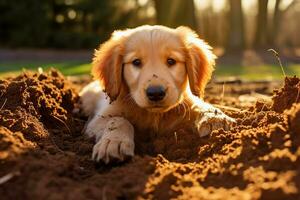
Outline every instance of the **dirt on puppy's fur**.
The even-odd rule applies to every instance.
[[[73,113],[74,108],[78,108],[78,89],[57,71],[51,71],[47,73],[35,73],[27,72],[17,77],[0,80],[0,191],[1,199],[157,199],[168,199],[172,198],[183,199],[193,198],[200,199],[298,199],[300,195],[300,125],[300,105],[297,96],[300,86],[300,78],[293,77],[285,79],[285,85],[274,93],[272,104],[260,102],[246,108],[226,111],[228,115],[237,118],[238,125],[233,127],[228,131],[220,130],[215,131],[209,136],[201,138],[184,127],[171,133],[160,135],[146,131],[142,133],[136,133],[136,155],[133,159],[126,162],[107,165],[91,161],[91,154],[94,141],[87,138],[81,133],[87,118],[77,113]],[[218,103],[218,97],[210,94],[208,89],[207,95],[210,102]],[[226,105],[226,98],[233,100],[228,93],[222,103]]]

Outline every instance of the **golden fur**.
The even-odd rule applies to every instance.
[[[173,29],[162,26],[142,26],[137,28],[114,32],[109,40],[100,46],[99,50],[96,50],[93,61],[92,73],[96,81],[87,86],[81,93],[83,105],[83,111],[87,114],[93,117],[86,130],[87,134],[91,136],[96,136],[101,143],[102,131],[107,125],[108,119],[116,117],[122,118],[124,125],[128,127],[132,124],[134,128],[139,130],[150,129],[159,132],[174,130],[184,124],[191,124],[199,135],[205,135],[214,129],[219,128],[227,128],[234,120],[228,117],[219,110],[201,100],[203,96],[205,87],[211,76],[215,63],[216,56],[211,52],[211,47],[199,38],[197,34],[187,27],[180,27]],[[166,95],[162,101],[156,102],[148,101],[145,91],[150,85],[163,85],[166,89]],[[110,153],[105,151],[110,144],[108,141],[105,148],[100,144],[94,152],[98,156],[95,160],[104,159],[109,162]],[[136,58],[141,60],[141,66],[137,67],[132,64]],[[177,62],[173,65],[168,65],[167,59],[171,58]],[[101,91],[102,89],[108,97],[107,99]],[[96,130],[101,131],[100,135]],[[129,133],[130,137],[134,133]],[[123,138],[119,138],[120,142]]]

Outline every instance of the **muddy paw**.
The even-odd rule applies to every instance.
[[[134,156],[134,143],[130,141],[122,140],[112,140],[108,138],[102,138],[104,139],[100,139],[93,149],[92,159],[96,161],[100,161],[101,160],[105,162],[106,164],[112,161],[116,160],[123,161],[125,158]]]
[[[216,110],[216,112],[212,112],[204,113],[204,114],[200,119],[195,122],[196,128],[199,135],[201,137],[205,136],[209,134],[214,130],[220,129],[223,128],[224,130],[228,130],[232,125],[236,123],[235,119],[229,117],[220,111]]]
[[[113,119],[104,131],[104,134],[96,144],[93,149],[92,159],[97,161],[103,160],[106,164],[112,161],[123,161],[125,158],[134,156],[134,131],[133,126],[128,123],[124,125],[124,121],[119,120],[113,121]],[[115,128],[117,124],[118,128]]]

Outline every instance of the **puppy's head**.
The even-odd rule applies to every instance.
[[[169,110],[182,101],[183,95],[189,88],[193,94],[200,97],[203,95],[204,89],[211,76],[213,69],[215,57],[211,51],[211,47],[198,38],[197,34],[188,28],[184,27],[173,29],[161,26],[142,26],[137,28],[123,31],[118,31],[114,32],[110,40],[103,44],[95,54],[92,72],[95,78],[99,79],[111,100],[118,98],[124,98],[127,92],[138,106],[154,112],[164,112]]]

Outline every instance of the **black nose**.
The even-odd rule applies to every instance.
[[[146,93],[149,100],[154,101],[158,101],[162,100],[165,96],[166,92],[165,88],[161,86],[150,86],[146,89]]]

